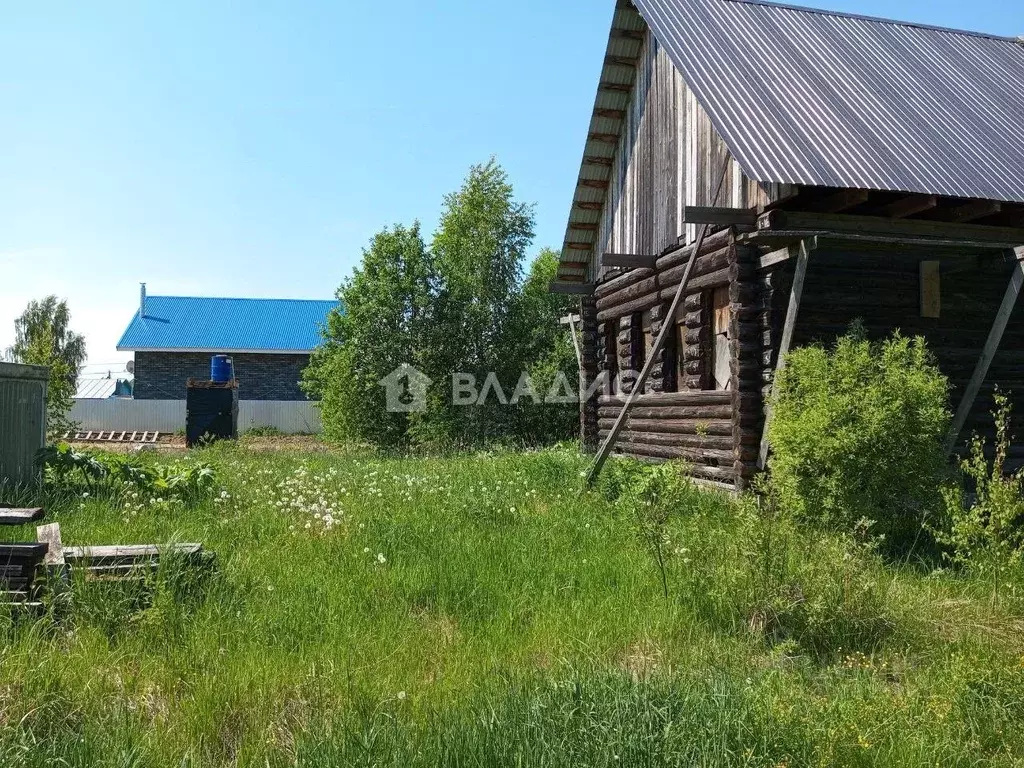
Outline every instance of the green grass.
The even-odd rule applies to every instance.
[[[808,532],[745,501],[690,489],[676,490],[668,523],[653,532],[665,557],[666,600],[653,550],[629,504],[615,501],[611,482],[603,493],[579,494],[584,460],[567,451],[398,460],[342,452],[270,453],[220,446],[200,452],[215,467],[223,494],[194,508],[66,493],[45,500],[67,544],[199,541],[217,552],[218,570],[208,578],[169,563],[150,590],[76,581],[72,603],[56,615],[0,626],[0,766],[439,765],[1012,765],[1024,762],[1024,627],[1019,577],[1000,584],[884,562],[868,547],[843,537]],[[25,540],[32,531],[7,528],[0,537]]]

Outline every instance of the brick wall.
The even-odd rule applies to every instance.
[[[302,371],[309,362],[309,355],[253,354],[233,354],[235,375],[239,383],[239,400],[268,400],[291,401],[308,399],[299,386]],[[135,381],[134,398],[139,399],[185,399],[187,378],[210,379],[210,353],[135,352]]]

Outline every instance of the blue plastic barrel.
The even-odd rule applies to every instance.
[[[231,357],[224,355],[216,355],[211,358],[211,381],[219,383],[225,383],[233,380],[233,365]]]

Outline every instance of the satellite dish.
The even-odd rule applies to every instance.
[[[130,374],[134,374],[135,366],[134,360],[129,360],[126,365],[126,371]]]

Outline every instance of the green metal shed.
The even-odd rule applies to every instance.
[[[0,485],[33,483],[38,477],[38,470],[35,464],[36,454],[46,443],[46,397],[49,374],[48,367],[5,363],[0,363]]]

